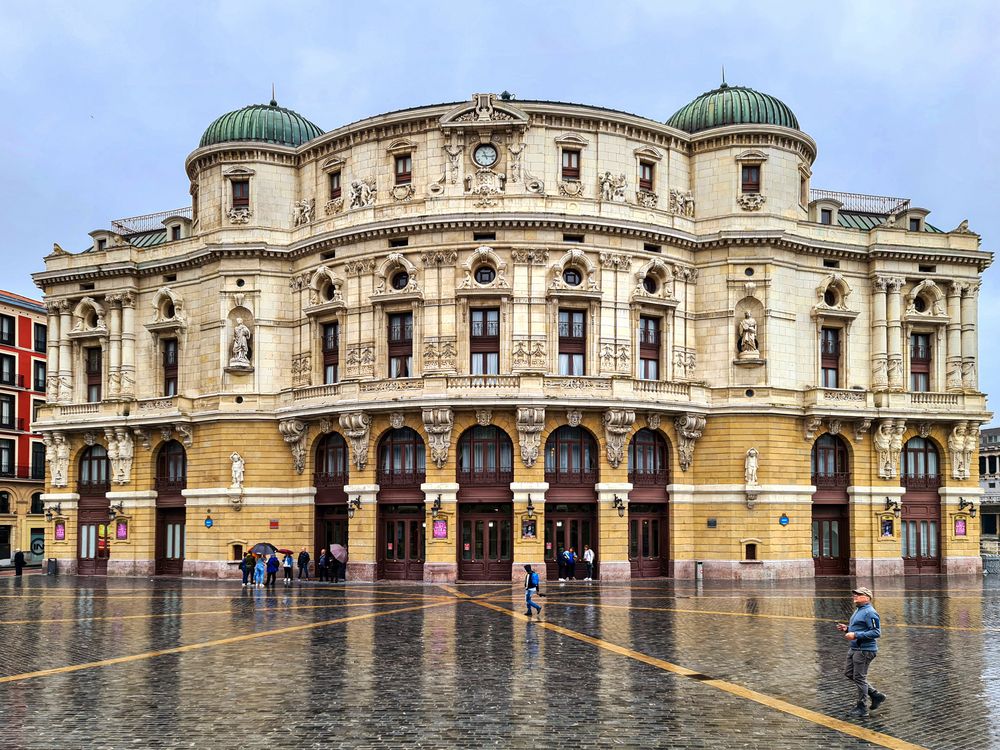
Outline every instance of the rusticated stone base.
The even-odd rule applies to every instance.
[[[107,576],[149,577],[155,574],[155,562],[152,560],[139,560],[115,559],[113,558],[108,561]]]
[[[356,582],[374,582],[376,579],[376,563],[370,562],[358,562],[348,561],[347,566],[347,577],[349,581]]]
[[[193,577],[219,579],[234,579],[241,578],[242,574],[238,567],[238,562],[222,561],[200,561],[185,559],[183,569],[183,577]]]
[[[78,568],[78,560],[75,558],[57,558],[57,575],[76,575]],[[47,560],[43,560],[42,567],[43,571],[47,571]]]
[[[703,579],[742,581],[810,578],[814,576],[814,563],[811,558],[806,560],[754,561],[724,560],[704,560],[702,566]],[[696,571],[695,561],[685,560],[674,561],[674,577],[678,579],[694,579]]]
[[[631,564],[627,561],[622,562],[618,561],[603,561],[598,563],[597,578],[604,581],[618,581],[631,579]]]
[[[983,562],[981,557],[977,556],[973,557],[969,556],[952,556],[942,558],[942,572],[947,575],[952,576],[981,576],[983,569]]]
[[[900,576],[904,574],[903,558],[877,558],[873,560],[869,558],[852,558],[850,562],[850,573],[860,579],[871,578]]]
[[[517,588],[523,588],[526,574],[523,565],[530,564],[534,572],[538,573],[540,581],[547,581],[547,575],[546,571],[547,567],[545,562],[517,562],[512,564],[512,584]]]
[[[453,583],[457,581],[458,573],[458,567],[457,563],[425,563],[423,569],[423,578],[425,582],[432,583]]]

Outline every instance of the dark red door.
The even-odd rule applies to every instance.
[[[329,553],[332,544],[338,544],[348,549],[348,524],[346,503],[338,505],[317,505],[315,509],[315,535],[316,559],[318,559],[319,552],[325,549]]]
[[[629,555],[632,577],[637,578],[668,576],[670,572],[668,542],[668,509],[665,504],[639,503],[631,502],[629,506]]]
[[[106,575],[110,548],[107,508],[99,509],[80,509],[79,513],[78,536],[78,575]]]
[[[378,577],[390,580],[423,580],[423,566],[425,558],[425,509],[423,503],[412,505],[389,505],[380,507]]]
[[[545,557],[547,578],[552,579],[558,578],[558,558],[566,548],[574,548],[577,559],[574,577],[583,580],[587,575],[586,566],[582,559],[584,544],[589,545],[595,552],[595,578],[600,561],[597,539],[596,503],[546,503],[545,512]]]
[[[849,506],[844,504],[819,504],[814,502],[812,509],[812,551],[815,575],[847,575],[849,571]]]
[[[459,562],[459,579],[466,580],[510,581],[512,573],[513,547],[513,513],[511,504],[464,504],[460,505]]]
[[[155,563],[155,574],[160,575],[179,576],[183,574],[184,553],[186,537],[185,531],[186,511],[184,507],[178,508],[158,508],[156,513],[157,517]]]
[[[902,498],[901,531],[901,547],[905,574],[936,574],[940,572],[940,553],[939,549],[940,531],[940,503],[937,493],[908,493]]]

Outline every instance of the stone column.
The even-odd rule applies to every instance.
[[[122,324],[121,294],[107,295],[106,300],[109,308],[109,353],[108,394],[109,398],[118,398],[121,392]]]
[[[421,488],[425,496],[425,548],[424,581],[436,583],[454,583],[458,577],[458,566],[456,552],[456,541],[458,533],[457,502],[457,493],[460,486],[456,483],[422,483]],[[434,520],[446,522],[447,535],[441,538],[434,538]],[[439,495],[441,499],[441,509],[435,519],[432,508]]]
[[[524,574],[523,566],[529,563],[544,581],[546,577],[546,571],[544,541],[545,515],[545,494],[550,485],[545,482],[512,482],[510,486],[513,494],[514,526],[513,532],[514,536],[512,574],[512,580],[516,582],[523,580]],[[522,532],[522,524],[526,521],[534,521],[535,538],[525,537]],[[529,496],[532,504],[532,518],[528,520],[527,511]]]
[[[872,338],[871,350],[872,356],[872,391],[883,391],[888,387],[887,364],[886,300],[886,277],[878,276],[873,281]]]
[[[961,284],[953,283],[948,286],[947,297],[947,311],[949,318],[947,325],[946,358],[946,390],[950,392],[962,392],[962,339],[961,298]]]
[[[134,398],[135,391],[135,298],[132,292],[123,292],[121,301],[122,309],[121,338],[121,382],[120,395],[124,398]]]
[[[349,557],[347,567],[348,581],[376,581],[377,563],[377,500],[379,484],[363,485],[344,485],[349,503],[360,499],[361,507],[355,509],[353,517],[349,517],[348,524]]]
[[[48,310],[47,327],[46,397],[47,403],[55,403],[58,399],[59,346],[60,332],[58,303],[51,303],[47,305]]]
[[[598,496],[600,540],[597,552],[598,578],[603,581],[631,579],[631,565],[628,558],[628,507],[629,493],[633,487],[631,483],[599,483],[594,486]],[[617,508],[614,507],[616,496],[625,506],[624,514],[620,516]]]
[[[977,327],[978,283],[970,283],[962,286],[961,311],[961,340],[962,362],[962,385],[965,390],[975,391],[977,387],[976,359],[977,343]]]
[[[72,385],[73,373],[71,343],[68,334],[72,328],[70,304],[68,300],[64,300],[59,303],[59,328],[60,332],[58,366],[59,386],[58,399],[59,403],[70,403],[73,399],[73,389]]]
[[[888,299],[886,316],[888,353],[888,385],[890,391],[904,391],[903,368],[901,314],[902,310],[900,290],[904,281],[902,277],[888,277],[887,282]]]

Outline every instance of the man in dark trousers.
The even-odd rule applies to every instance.
[[[854,683],[857,689],[857,702],[855,707],[849,711],[847,715],[862,718],[870,716],[867,699],[871,698],[871,710],[876,710],[888,697],[870,685],[867,676],[872,661],[876,658],[878,649],[877,640],[881,635],[879,615],[872,605],[873,593],[868,587],[858,587],[852,591],[855,610],[848,624],[838,623],[837,628],[850,643],[845,672],[845,676]]]
[[[13,561],[16,576],[22,576],[26,562],[24,554],[20,549],[16,549]]]
[[[304,576],[307,581],[309,578],[309,568],[310,556],[305,547],[303,547],[298,557],[297,561],[299,570],[298,573],[298,578],[302,579]]]

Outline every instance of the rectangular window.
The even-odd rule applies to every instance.
[[[840,362],[840,329],[830,328],[823,328],[821,330],[820,349],[822,378],[821,387],[826,388],[840,388],[839,372]]]
[[[470,375],[499,375],[499,330],[500,322],[499,309],[475,309],[470,311]]]
[[[98,239],[97,242],[97,251],[104,251],[107,246],[107,239]]]
[[[11,386],[15,385],[16,373],[16,358],[12,355],[0,354],[0,384]]]
[[[331,172],[329,176],[329,196],[331,200],[339,198],[342,196],[341,178],[341,171]]]
[[[661,337],[660,332],[661,322],[659,318],[644,316],[640,317],[639,333],[640,379],[649,380],[659,380],[659,366],[661,347]]]
[[[11,345],[15,345],[15,318],[7,315],[0,315],[0,344]]]
[[[911,391],[922,392],[930,391],[930,372],[932,356],[931,347],[931,334],[915,333],[910,335],[910,372],[911,378],[910,387]]]
[[[31,479],[40,480],[44,479],[45,473],[45,447],[43,443],[37,442],[32,442],[31,446],[31,463],[30,467]]]
[[[181,228],[179,225],[171,226],[171,241],[177,241],[181,239]]]
[[[41,353],[45,353],[47,348],[47,327],[45,324],[35,323],[33,327],[34,333],[34,351]]]
[[[821,209],[820,216],[820,223],[826,225],[832,225],[832,209]]]
[[[46,388],[46,361],[35,361],[33,364],[33,390],[37,392],[45,392]]]
[[[43,407],[45,402],[43,401],[32,399],[32,423],[37,423],[39,416],[39,410]]]
[[[653,191],[654,173],[654,164],[650,162],[639,162],[639,179],[638,181],[640,190]]]
[[[6,394],[0,394],[0,427],[13,429],[15,422],[15,396]]]
[[[743,165],[741,171],[742,193],[760,193],[760,171],[761,169],[759,165]]]
[[[560,310],[558,327],[559,339],[559,374],[566,376],[579,376],[585,374],[586,330],[586,315],[584,311],[568,310]]]
[[[412,163],[411,154],[403,154],[395,157],[395,185],[401,185],[410,184],[412,179]]]
[[[389,378],[412,377],[412,354],[413,320],[412,313],[389,314],[388,329]]]
[[[580,176],[580,151],[576,150],[568,150],[564,149],[562,152],[562,168],[561,175],[563,180],[579,180]]]
[[[4,439],[0,441],[0,475],[5,476],[14,476],[15,466],[14,462],[15,458],[14,452],[15,448],[15,440]]]
[[[87,397],[87,401],[92,403],[101,401],[102,395],[102,350],[98,347],[88,348],[84,350]]]
[[[164,396],[176,396],[178,392],[178,361],[179,355],[177,339],[165,339],[163,343],[162,356],[163,354],[163,368]]]
[[[232,181],[232,200],[233,208],[239,209],[242,208],[249,208],[249,180]]]
[[[323,340],[322,344],[324,372],[323,384],[333,384],[339,382],[339,321],[323,325]]]
[[[919,218],[909,218],[909,231],[913,231],[917,232],[921,230],[921,223]]]

